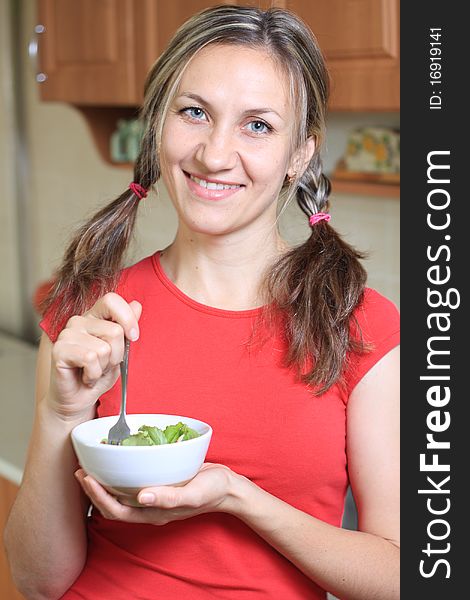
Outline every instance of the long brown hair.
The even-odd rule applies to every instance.
[[[329,90],[329,76],[320,50],[312,31],[295,14],[285,9],[271,8],[265,11],[254,7],[222,5],[202,10],[183,24],[150,70],[145,86],[145,96],[141,114],[145,127],[140,153],[135,163],[134,180],[147,189],[156,183],[161,173],[158,150],[166,114],[176,92],[184,70],[196,53],[209,44],[240,45],[267,50],[287,76],[290,84],[290,95],[298,116],[291,140],[291,152],[303,149],[308,138],[313,137],[316,143],[315,152],[306,169],[285,182],[281,193],[287,204],[294,196],[307,217],[327,209],[331,184],[322,171],[320,152],[323,139]],[[361,343],[350,335],[352,313],[362,298],[366,274],[359,260],[363,256],[342,240],[325,220],[314,225],[307,241],[284,254],[267,274],[264,289],[270,309],[283,316],[280,322],[289,347],[285,359],[286,365],[296,368],[301,378],[320,394],[340,379],[348,351],[361,351]],[[126,190],[79,229],[66,251],[63,263],[56,275],[56,283],[44,306],[45,310],[53,305],[55,326],[60,327],[72,314],[81,314],[106,292],[115,289],[125,253],[131,238],[139,203],[132,190]]]

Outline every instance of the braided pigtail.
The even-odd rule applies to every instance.
[[[53,306],[52,321],[52,329],[57,331],[64,326],[69,317],[75,314],[81,314],[91,306],[104,294],[115,289],[119,272],[122,267],[122,262],[133,234],[139,202],[159,177],[159,167],[156,159],[155,136],[152,128],[148,127],[143,137],[140,153],[136,161],[134,171],[134,182],[118,197],[99,211],[80,227],[66,249],[63,260],[54,277],[54,285],[50,293],[43,303],[41,309],[43,313]]]
[[[310,237],[302,244],[286,253],[277,261],[267,279],[267,290],[276,313],[283,315],[282,324],[288,348],[285,359],[286,366],[295,367],[301,379],[315,388],[315,393],[321,394],[341,378],[348,351],[360,351],[362,347],[359,341],[350,336],[350,322],[354,310],[362,298],[367,274],[359,261],[363,255],[345,242],[328,223],[328,219],[319,219],[312,227]],[[308,218],[328,210],[329,204],[330,182],[323,173],[319,156],[316,152],[307,169],[297,182],[296,200]]]
[[[296,197],[298,205],[308,218],[317,213],[327,211],[329,207],[328,199],[331,189],[331,185],[328,177],[323,174],[321,160],[316,152],[306,170],[297,183],[297,188]]]

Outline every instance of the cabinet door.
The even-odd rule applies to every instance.
[[[150,68],[164,49],[179,26],[192,15],[211,5],[210,0],[143,0],[141,5],[135,14],[137,30],[141,32],[141,42],[136,49],[137,55],[136,65],[137,73],[137,86],[139,93],[139,103],[142,99],[145,80]]]
[[[299,15],[312,29],[326,58],[332,80],[330,110],[394,111],[399,109],[399,0],[288,0],[286,5]]]
[[[266,9],[272,6],[284,7],[287,0],[231,0],[224,2],[220,0],[174,0],[170,1],[162,0],[141,0],[145,8],[136,12],[137,29],[142,32],[142,40],[136,51],[138,53],[137,68],[138,89],[143,90],[145,78],[152,65],[165,48],[177,29],[189,18],[196,13],[208,7],[220,4],[250,5]]]
[[[42,100],[57,100],[76,104],[93,105],[116,105],[135,104],[139,101],[136,89],[134,56],[135,38],[134,18],[135,0],[38,0],[38,22],[46,27],[39,40],[39,57],[41,70],[48,77],[40,86]]]

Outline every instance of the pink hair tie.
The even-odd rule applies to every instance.
[[[321,221],[324,220],[328,222],[331,218],[331,215],[326,213],[320,212],[310,216],[309,221],[310,225],[312,226]]]
[[[148,190],[146,189],[138,183],[134,182],[133,182],[129,184],[129,188],[139,199],[140,200],[146,197],[148,193]]]

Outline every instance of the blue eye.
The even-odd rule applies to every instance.
[[[268,132],[272,131],[272,127],[270,126],[266,123],[262,121],[253,121],[249,123],[249,126],[256,125],[256,127],[252,128],[251,129],[252,132],[258,134],[268,133]]]
[[[197,107],[188,107],[186,108],[181,110],[180,112],[181,112],[196,120],[201,120],[201,118],[204,114],[204,112],[201,108]]]

